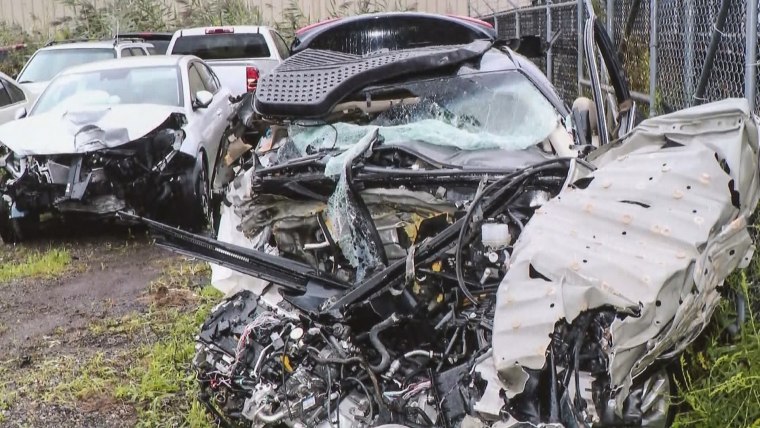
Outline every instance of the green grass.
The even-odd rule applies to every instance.
[[[191,362],[194,352],[194,338],[211,309],[221,299],[221,294],[209,285],[199,286],[199,282],[207,283],[209,272],[208,264],[184,260],[165,264],[161,277],[147,287],[150,297],[157,293],[179,291],[184,299],[180,307],[153,302],[145,312],[133,312],[119,317],[93,321],[85,330],[88,342],[105,343],[118,337],[127,345],[104,346],[87,352],[78,351],[72,355],[52,353],[40,360],[34,360],[31,368],[18,372],[19,360],[0,362],[0,423],[9,410],[20,403],[44,403],[68,406],[76,409],[97,408],[101,402],[125,404],[134,408],[137,416],[136,426],[145,427],[184,426],[203,428],[212,426],[210,418],[202,404],[197,401],[198,388]]]
[[[45,395],[45,400],[51,402],[67,402],[72,403],[82,400],[87,400],[108,395],[118,383],[120,379],[118,371],[119,364],[117,359],[109,359],[102,353],[98,353],[82,363],[75,361],[68,361],[62,365],[70,370],[58,373],[63,374],[61,381]]]
[[[57,277],[66,271],[71,261],[71,256],[68,250],[62,249],[50,249],[43,252],[36,251],[32,252],[20,261],[10,261],[0,264],[0,284],[14,280],[28,278],[33,278],[48,279]]]
[[[726,340],[724,327],[735,317],[733,305],[724,300],[713,317],[713,323],[700,341],[680,359],[683,378],[678,384],[679,393],[676,402],[680,401],[685,410],[677,415],[674,427],[715,427],[720,426],[743,427],[760,427],[760,332],[754,318],[755,314],[751,312],[739,336],[733,340]],[[760,278],[760,260],[756,257],[748,270],[734,273],[727,282],[729,286],[750,296],[750,303],[757,303],[757,291],[752,290],[756,279]]]
[[[95,392],[134,406],[138,416],[137,425],[145,427],[174,426],[211,427],[210,420],[202,405],[196,399],[198,388],[191,365],[195,345],[194,338],[211,309],[221,299],[221,294],[211,286],[198,288],[197,283],[202,278],[208,278],[209,270],[208,264],[188,261],[182,261],[166,265],[161,276],[148,287],[153,294],[161,289],[170,290],[193,291],[194,301],[190,307],[164,307],[154,303],[146,314],[134,313],[119,318],[95,322],[88,327],[91,334],[106,336],[125,334],[131,337],[145,336],[146,332],[155,336],[158,340],[140,345],[117,358],[106,359],[101,355],[97,355],[91,360],[72,378],[67,380],[54,389],[56,401],[74,402],[85,399]]]
[[[208,417],[196,399],[198,391],[194,373],[190,365],[194,352],[194,338],[200,324],[205,320],[211,307],[210,300],[208,304],[202,303],[198,309],[190,313],[173,309],[161,313],[153,325],[158,329],[157,333],[164,338],[156,343],[142,348],[137,353],[142,356],[139,362],[131,367],[126,374],[127,381],[118,386],[114,391],[116,398],[122,399],[134,404],[138,412],[138,425],[149,427],[186,425],[195,426],[209,426]]]

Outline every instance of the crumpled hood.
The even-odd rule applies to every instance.
[[[33,155],[48,155],[91,152],[97,150],[116,147],[140,138],[154,130],[167,120],[172,114],[182,111],[177,107],[147,104],[133,104],[129,105],[101,105],[65,110],[55,109],[49,112],[10,122],[0,126],[0,142],[18,155],[24,156]]]
[[[620,410],[634,378],[660,358],[673,358],[702,332],[719,301],[718,287],[735,268],[749,264],[754,247],[746,225],[760,198],[760,176],[758,172],[758,124],[746,100],[729,99],[646,120],[625,141],[602,148],[590,160],[599,168],[587,176],[585,184],[565,187],[561,194],[536,211],[515,245],[510,267],[498,290],[493,335],[493,351],[495,367],[510,393],[521,393],[528,378],[527,369],[540,370],[546,363],[551,336],[559,320],[574,321],[583,311],[604,307],[633,312],[632,316],[615,320],[610,327],[609,374],[617,403]]]

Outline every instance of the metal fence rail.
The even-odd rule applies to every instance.
[[[746,97],[755,109],[760,105],[758,74],[758,0],[599,0],[593,2],[596,14],[606,26],[616,46],[635,99],[649,108],[650,114],[661,114],[705,102],[731,97]],[[499,36],[509,39],[527,35],[540,36],[545,43],[560,31],[559,38],[545,56],[535,61],[546,73],[566,102],[571,103],[579,95],[588,93],[588,74],[583,61],[582,26],[586,0],[535,0],[532,6],[495,13],[481,17],[496,26]]]

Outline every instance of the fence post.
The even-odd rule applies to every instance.
[[[546,5],[546,42],[550,41],[552,38],[552,23],[551,10],[552,0],[547,0]],[[550,46],[546,53],[546,75],[549,81],[554,85],[552,69],[553,71],[552,62],[552,49]]]
[[[577,67],[578,81],[577,79],[578,89],[577,96],[580,97],[582,93],[582,86],[581,82],[584,76],[583,69],[583,24],[585,16],[584,13],[584,0],[576,0],[577,4],[577,32],[576,36],[577,40]]]
[[[650,105],[650,117],[655,115],[654,109],[656,92],[655,90],[657,79],[657,40],[658,24],[657,20],[658,0],[651,0],[650,5],[650,40],[649,81]]]
[[[614,8],[615,0],[606,0],[606,23],[607,31],[610,37],[613,42],[615,42],[613,25],[614,21]]]
[[[684,42],[684,88],[683,88],[686,106],[691,105],[693,100],[694,92],[694,44],[695,28],[694,24],[695,20],[695,11],[694,0],[686,0],[685,15]]]
[[[757,59],[757,39],[758,35],[757,26],[758,0],[747,0],[747,8],[746,13],[747,17],[746,30],[745,81],[745,97],[749,100],[750,110],[754,111],[755,107],[755,102]]]
[[[515,38],[519,39],[521,37],[520,22],[520,17],[521,15],[518,9],[515,13]]]

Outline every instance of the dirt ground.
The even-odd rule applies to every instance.
[[[133,426],[138,423],[138,407],[126,400],[115,400],[110,385],[134,368],[136,351],[162,339],[161,334],[140,321],[149,313],[155,313],[156,299],[166,299],[167,288],[155,283],[173,266],[190,262],[154,245],[145,230],[101,224],[62,225],[53,223],[33,242],[11,247],[1,247],[0,264],[24,263],[24,258],[54,249],[63,249],[71,257],[62,271],[53,275],[39,274],[33,277],[9,279],[0,283],[0,426],[67,427]],[[190,269],[188,281],[194,286],[208,282],[208,269]],[[173,306],[193,305],[194,301],[190,298]]]

